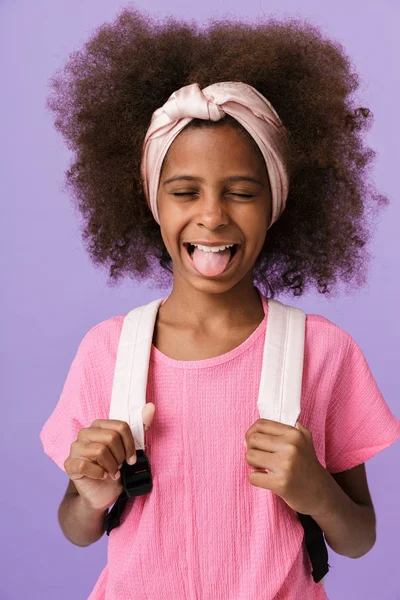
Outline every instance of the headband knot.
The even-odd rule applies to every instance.
[[[192,86],[187,87],[191,89],[182,88],[174,92],[163,106],[164,111],[173,122],[183,118],[197,118],[207,120],[218,121],[226,114],[223,109],[214,102],[212,97],[207,98],[196,83]]]

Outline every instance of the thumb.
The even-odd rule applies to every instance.
[[[155,412],[155,405],[152,403],[146,403],[144,407],[143,406],[142,415],[143,423],[145,427],[145,431],[149,428],[153,420]]]
[[[307,436],[310,436],[311,434],[310,430],[309,430],[305,427],[298,421],[297,421],[295,425],[295,429],[296,428],[300,431]]]

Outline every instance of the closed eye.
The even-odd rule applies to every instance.
[[[186,193],[173,193],[174,196],[182,196],[193,195],[194,193],[195,192],[191,193],[190,192]],[[239,194],[234,194],[234,193],[231,195],[248,198],[249,197],[253,197],[253,195]]]

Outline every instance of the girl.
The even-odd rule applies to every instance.
[[[324,532],[329,547],[354,559],[367,553],[375,543],[375,516],[363,463],[399,438],[400,424],[382,397],[362,352],[350,335],[321,315],[307,315],[301,413],[295,427],[259,418],[256,406],[264,338],[268,324],[268,299],[281,292],[298,296],[315,285],[321,293],[329,294],[340,281],[363,283],[367,259],[365,247],[370,231],[365,214],[386,201],[365,179],[374,152],[364,147],[360,134],[371,119],[367,109],[354,110],[349,98],[359,81],[341,47],[307,23],[270,21],[255,25],[219,22],[205,30],[170,19],[165,25],[155,24],[135,10],[125,9],[113,24],[101,27],[80,52],[72,55],[64,71],[55,75],[49,105],[56,115],[56,124],[76,154],[66,178],[84,218],[84,240],[95,264],[108,264],[113,282],[123,275],[150,280],[161,289],[172,285],[157,314],[150,360],[145,411],[146,443],[151,448],[152,492],[129,500],[119,526],[111,531],[107,563],[90,596],[90,600],[156,599],[307,600],[327,598],[322,582],[314,583],[297,512],[311,516]],[[40,433],[45,451],[69,477],[68,487],[59,509],[59,523],[67,539],[82,547],[93,543],[104,534],[106,514],[122,491],[119,470],[124,461],[135,462],[135,444],[128,424],[108,417],[118,342],[123,321],[123,314],[99,323],[84,336],[69,371],[59,402]]]

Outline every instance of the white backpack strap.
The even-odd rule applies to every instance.
[[[257,404],[260,417],[294,426],[300,413],[306,314],[299,309],[268,298],[268,316],[264,348],[258,400]],[[155,322],[162,299],[158,299],[148,304],[134,309],[125,316],[121,332],[117,354],[109,415],[110,419],[124,420],[130,425],[135,442],[136,449],[144,449],[144,431],[142,417],[142,411],[146,401],[146,393],[149,362]]]
[[[125,421],[129,424],[134,438],[136,450],[144,450],[144,430],[142,416],[142,411],[146,401],[146,395],[148,372],[151,348],[156,318],[162,299],[158,299],[146,305],[133,309],[125,316],[121,332],[117,354],[109,414],[109,418]]]
[[[259,394],[257,405],[259,410],[260,418],[277,421],[294,427],[300,413],[304,350],[306,314],[302,310],[268,298],[268,313],[261,376]]]

